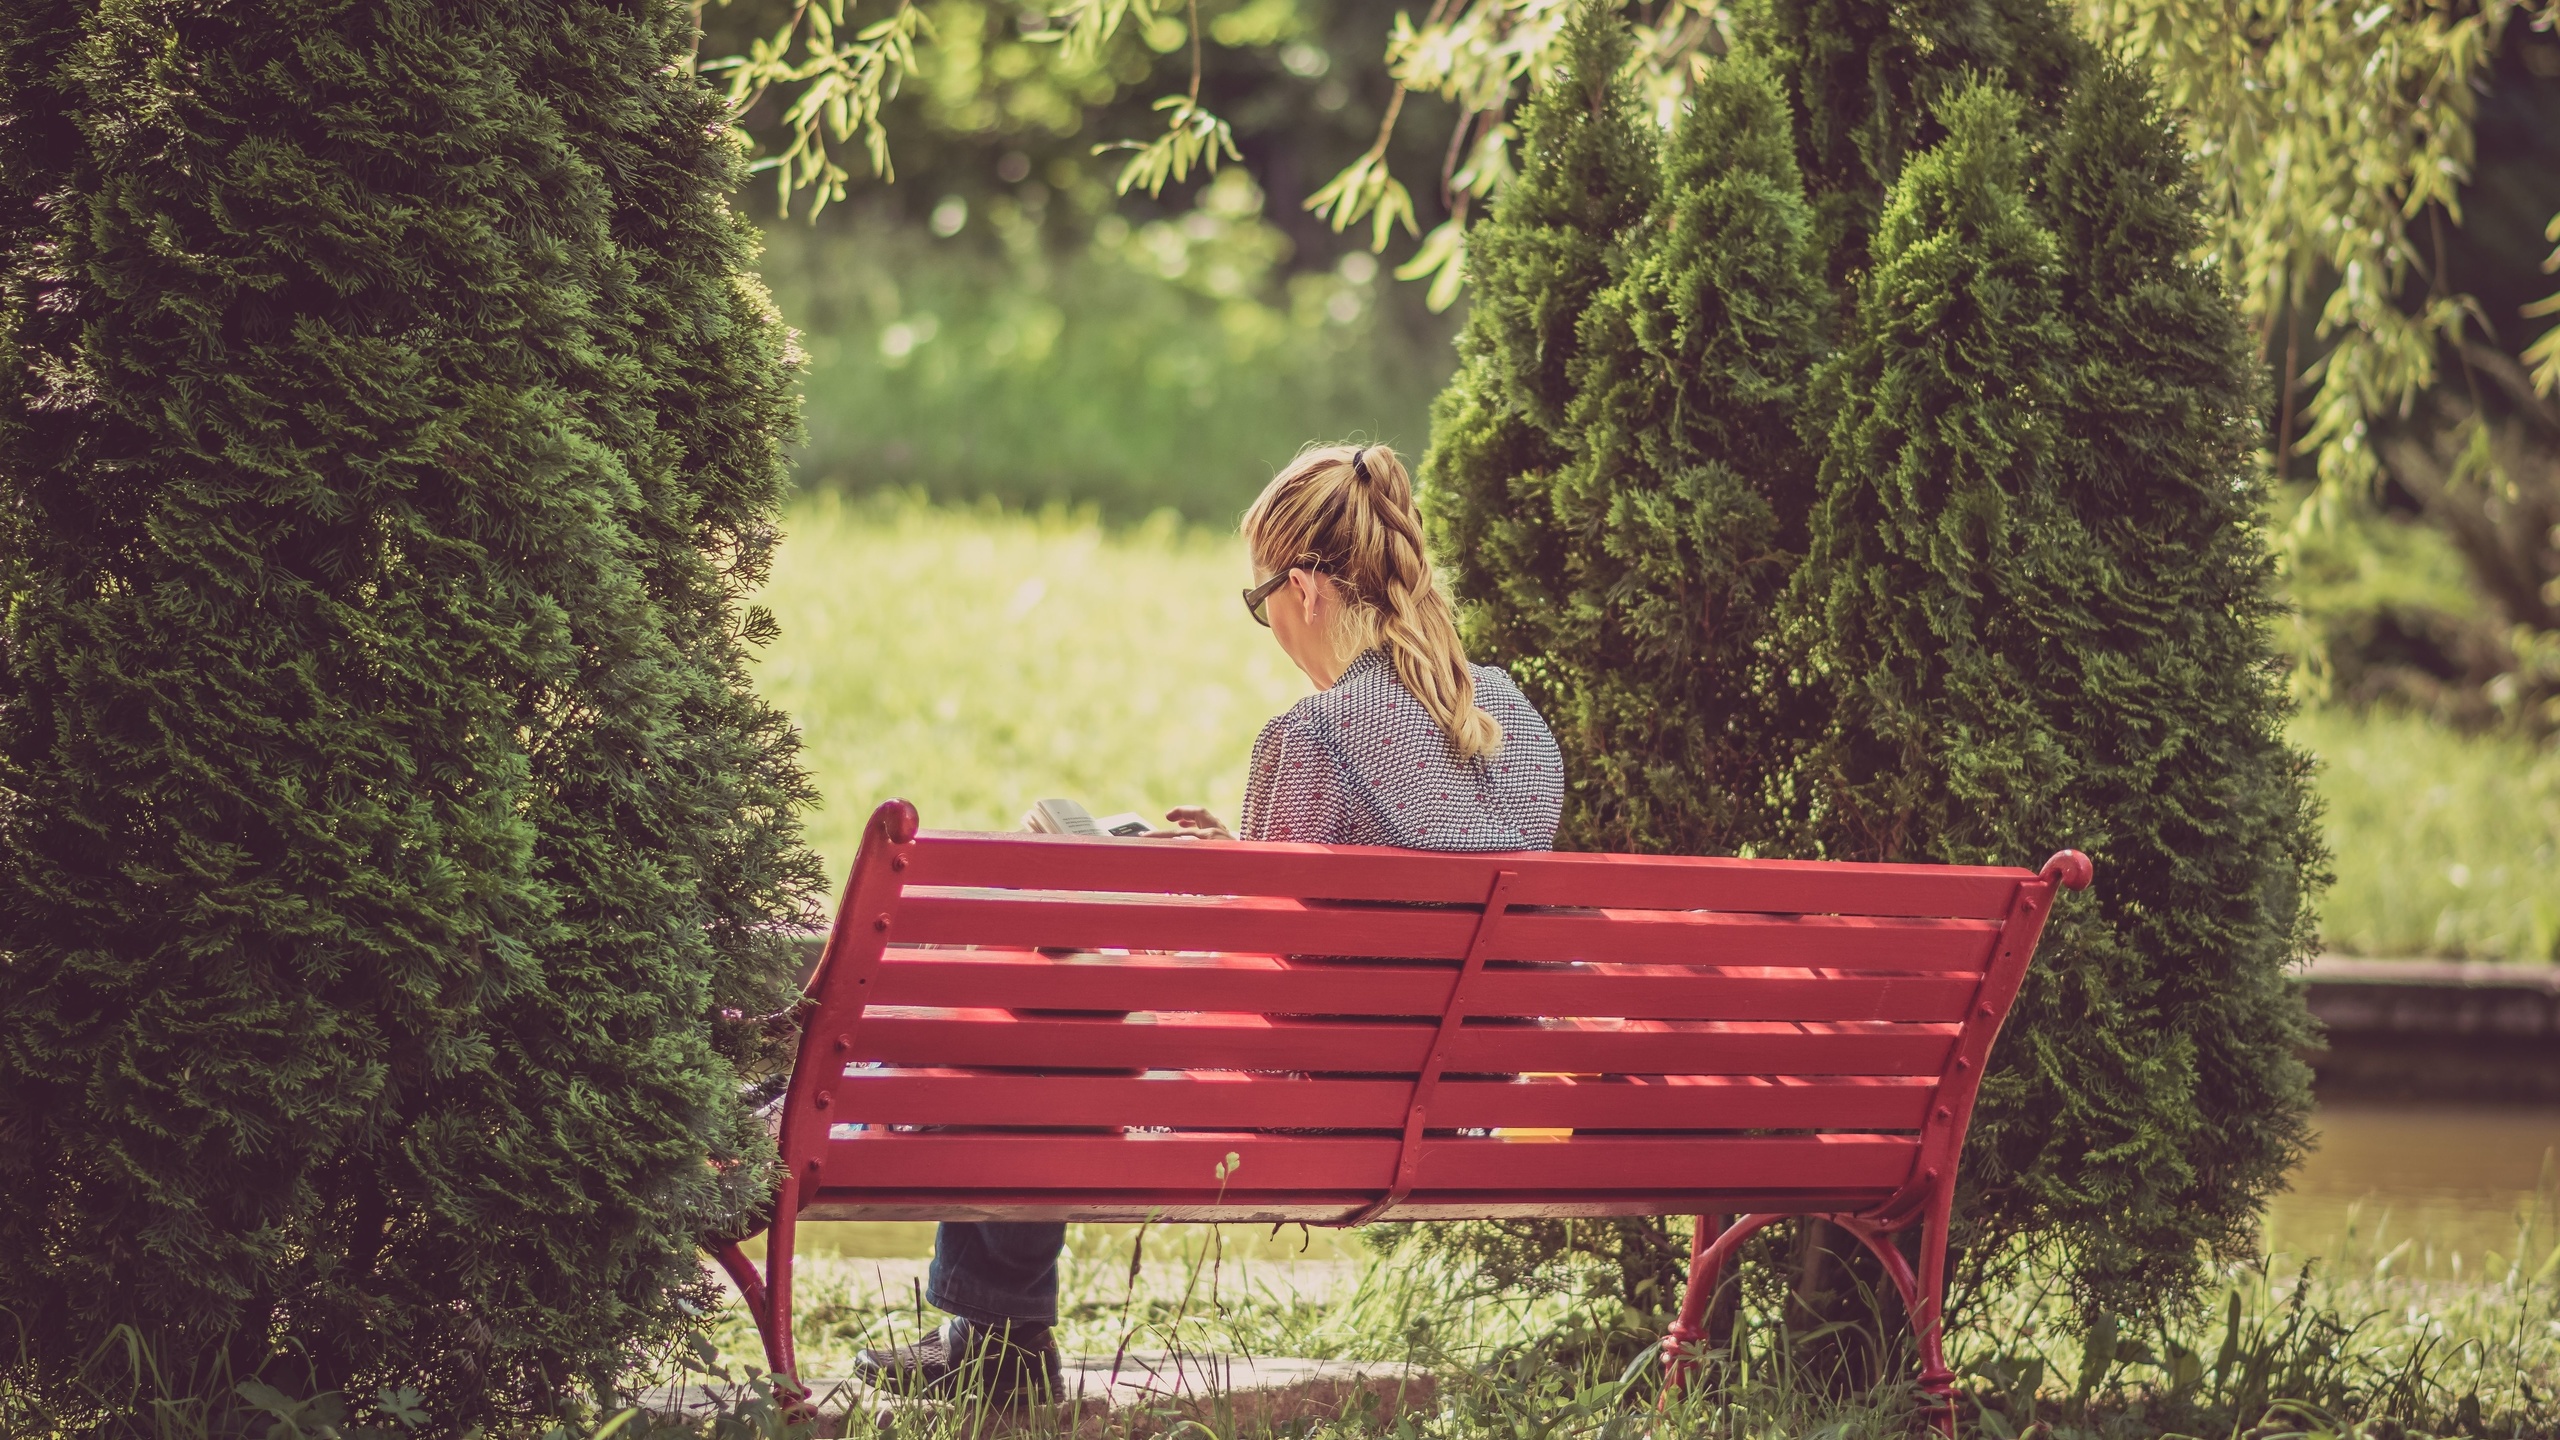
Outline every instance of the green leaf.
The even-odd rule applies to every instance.
[[[385,1388],[377,1392],[377,1408],[387,1417],[407,1428],[415,1429],[427,1423],[428,1416],[423,1407],[423,1398],[417,1390],[405,1386],[397,1389]]]
[[[1424,240],[1414,256],[1394,271],[1398,279],[1415,280],[1428,276],[1432,281],[1426,293],[1426,305],[1435,313],[1446,310],[1462,290],[1465,278],[1466,226],[1464,220],[1453,218],[1434,229]]]
[[[1173,95],[1160,98],[1152,108],[1167,114],[1167,133],[1147,142],[1119,141],[1095,145],[1092,153],[1098,155],[1126,149],[1135,152],[1115,181],[1118,194],[1142,187],[1151,196],[1159,194],[1166,183],[1184,181],[1195,167],[1213,174],[1222,159],[1242,159],[1228,123],[1183,95]]]
[[[1350,164],[1305,201],[1305,208],[1328,223],[1337,234],[1366,217],[1373,221],[1372,249],[1382,251],[1395,225],[1401,223],[1409,234],[1420,234],[1410,192],[1391,173],[1382,152],[1374,150]]]

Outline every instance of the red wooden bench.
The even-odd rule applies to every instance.
[[[2086,887],[2091,862],[2069,850],[2030,870],[1548,853],[1451,854],[1356,847],[1158,842],[918,831],[914,808],[893,800],[873,814],[815,978],[779,1133],[783,1173],[762,1276],[733,1243],[719,1252],[758,1324],[773,1372],[794,1376],[790,1259],[798,1219],[1158,1219],[1351,1225],[1378,1219],[1739,1213],[1718,1235],[1701,1218],[1684,1310],[1665,1347],[1676,1368],[1696,1339],[1721,1266],[1751,1232],[1785,1215],[1825,1215],[1873,1249],[1902,1293],[1923,1360],[1922,1387],[1944,1408],[1952,1390],[1938,1335],[1952,1180],[1983,1064],[2026,969],[2057,886]],[[1490,1131],[1570,1129],[1559,1142],[1517,1144]],[[1920,1226],[1917,1275],[1887,1236]]]

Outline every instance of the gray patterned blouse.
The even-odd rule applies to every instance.
[[[1488,760],[1462,761],[1435,720],[1401,680],[1383,650],[1373,648],[1354,660],[1333,685],[1265,724],[1253,750],[1240,832],[1246,840],[1376,845],[1439,851],[1485,851],[1551,848],[1564,788],[1558,747],[1547,726],[1508,676],[1492,666],[1473,666],[1477,704],[1494,718],[1506,736],[1500,751]]]

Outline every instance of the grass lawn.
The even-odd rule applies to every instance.
[[[2104,1351],[2082,1338],[2069,1297],[2030,1270],[2018,1288],[1973,1299],[1949,1337],[1970,1440],[2123,1440],[2244,1434],[2264,1440],[2391,1440],[2422,1435],[2537,1438],[2560,1433],[2559,1251],[2548,1196],[2520,1211],[2508,1238],[2469,1265],[2424,1265],[2407,1238],[2369,1214],[2315,1257],[2277,1251],[2262,1265],[2233,1265],[2195,1312],[2115,1334]],[[1442,1378],[1438,1407],[1392,1427],[1354,1422],[1315,1432],[1347,1440],[1640,1440],[1655,1372],[1631,1362],[1663,1322],[1631,1311],[1605,1289],[1504,1293],[1437,1259],[1338,1252],[1332,1260],[1290,1261],[1294,1227],[1274,1247],[1255,1226],[1073,1226],[1062,1270],[1062,1344],[1070,1353],[1301,1356],[1416,1363]],[[1787,1291],[1777,1268],[1748,1270],[1738,1361],[1721,1392],[1689,1396],[1650,1434],[1740,1440],[1859,1440],[1920,1435],[1907,1382],[1844,1400],[1804,1372],[1779,1322]],[[923,1261],[802,1257],[798,1338],[804,1375],[844,1377],[860,1347],[908,1342],[940,1317],[917,1300]],[[740,1374],[760,1368],[754,1329],[733,1302],[714,1326],[721,1364]],[[895,1440],[962,1440],[966,1418],[943,1414],[898,1427]],[[1263,1440],[1240,1430],[1194,1440]]]
[[[783,626],[758,678],[764,693],[799,721],[825,806],[811,819],[811,835],[840,885],[871,807],[892,796],[912,800],[929,828],[1011,829],[1036,798],[1076,797],[1098,814],[1204,802],[1233,822],[1242,795],[1245,759],[1259,726],[1310,688],[1236,598],[1249,581],[1239,542],[1171,522],[1114,531],[1083,519],[839,500],[823,493],[794,508],[772,582],[763,597]]]
[[[1101,813],[1202,801],[1234,821],[1247,752],[1260,724],[1306,691],[1306,683],[1233,598],[1248,579],[1238,540],[1174,522],[1110,529],[1084,516],[964,510],[816,494],[797,504],[765,603],[777,612],[783,635],[764,660],[763,689],[800,722],[825,804],[810,831],[840,884],[871,806],[894,795],[914,800],[929,827],[1011,828],[1032,799],[1064,794]],[[2338,878],[2323,919],[2332,947],[2353,953],[2551,960],[2560,941],[2560,756],[2510,741],[2463,738],[2416,718],[2315,711],[2296,721],[2295,737],[2325,761],[2321,781]]]
[[[2324,930],[2333,949],[2376,956],[2429,955],[2551,960],[2560,946],[2560,753],[2504,738],[2460,736],[2417,716],[2314,711],[2297,718],[2294,736],[2323,761],[2320,782],[2336,878],[2324,911]]]

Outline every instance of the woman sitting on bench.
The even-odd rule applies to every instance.
[[[1243,593],[1246,607],[1318,689],[1264,727],[1251,755],[1242,839],[1466,851],[1544,850],[1551,846],[1563,793],[1560,754],[1547,725],[1502,670],[1467,664],[1448,600],[1435,581],[1406,469],[1386,446],[1309,448],[1267,486],[1241,525],[1258,583]],[[916,1345],[861,1353],[856,1370],[869,1383],[912,1393],[948,1394],[972,1388],[999,1404],[1058,1388],[1057,1267],[1065,1225],[1052,1222],[942,1223],[926,1295],[954,1319]],[[1178,807],[1158,838],[1223,841],[1238,837],[1203,807]]]

